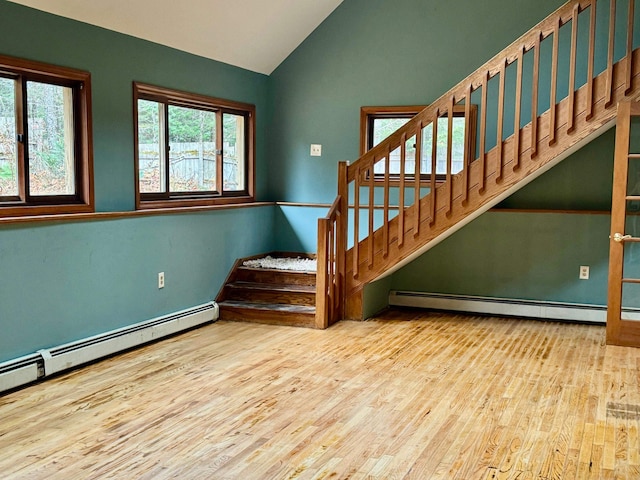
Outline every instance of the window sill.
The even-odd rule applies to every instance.
[[[141,209],[133,211],[100,212],[82,213],[60,214],[5,217],[0,216],[0,225],[9,224],[28,223],[47,222],[51,223],[58,222],[90,221],[95,220],[104,220],[135,217],[142,217],[156,215],[183,214],[221,210],[270,206],[276,205],[276,202],[253,202],[237,203],[229,204],[207,205],[166,208]]]
[[[138,200],[136,206],[137,210],[173,209],[188,207],[205,207],[251,203],[255,201],[253,197],[248,195],[244,196],[223,197],[207,198],[174,199],[166,200]]]
[[[0,220],[25,217],[32,218],[36,218],[41,216],[48,217],[54,217],[62,215],[72,215],[92,213],[94,212],[93,206],[89,204],[68,204],[66,205],[27,205],[5,206],[0,207]]]

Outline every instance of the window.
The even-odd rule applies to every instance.
[[[361,107],[360,144],[361,155],[378,144],[420,112],[425,106],[410,106],[406,107]],[[465,106],[454,106],[452,137],[452,174],[456,173],[463,169],[465,146]],[[447,169],[448,118],[445,116],[438,119],[438,128],[436,174],[437,180],[443,180]],[[425,180],[430,179],[432,164],[431,154],[433,141],[432,134],[432,125],[423,128],[420,167],[421,177]],[[405,172],[412,176],[415,169],[416,140],[415,135],[407,140],[405,152]],[[475,139],[477,106],[472,105],[471,111],[470,126],[471,135],[468,149],[469,153],[468,159],[475,159]],[[400,174],[400,147],[390,154],[390,175],[392,179]],[[381,178],[384,173],[384,166],[381,162],[373,168],[377,178]]]
[[[92,148],[91,143],[90,74],[86,72],[24,60],[0,56],[0,216],[17,216],[93,212]]]
[[[137,208],[155,208],[205,205],[246,202],[253,201],[254,135],[255,106],[136,83],[134,83],[136,186]]]

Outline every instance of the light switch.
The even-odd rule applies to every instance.
[[[313,156],[321,156],[322,149],[322,145],[318,144],[311,144],[310,151],[310,155]]]

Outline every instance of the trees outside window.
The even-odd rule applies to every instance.
[[[423,106],[392,106],[390,107],[362,107],[361,112],[360,137],[361,155],[378,144],[404,125],[424,108]],[[465,154],[465,111],[464,106],[456,106],[453,113],[452,144],[452,174],[457,173],[463,169]],[[443,179],[447,169],[448,127],[448,117],[438,117],[438,133],[436,142],[436,175],[438,179]],[[432,164],[433,129],[431,124],[422,129],[421,142],[420,174],[423,180],[430,180]],[[416,135],[408,138],[405,147],[405,173],[411,175],[415,173],[416,153]],[[469,124],[471,134],[468,157],[470,161],[475,158],[475,123],[477,109],[473,106]],[[390,175],[392,179],[400,174],[400,147],[390,153]],[[374,168],[375,177],[381,177],[384,173],[384,164],[378,163]]]
[[[135,83],[134,89],[136,132],[137,203],[139,208],[149,208],[253,201],[253,146],[255,106]]]
[[[0,56],[0,216],[12,216],[88,212],[93,211],[90,94],[90,75],[86,72],[8,57]]]

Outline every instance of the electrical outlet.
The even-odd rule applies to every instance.
[[[589,266],[580,266],[579,275],[579,279],[585,280],[589,279],[589,270],[590,270]]]
[[[322,145],[318,144],[311,144],[310,149],[310,156],[321,156],[322,149]]]
[[[161,289],[165,287],[165,273],[163,272],[159,272],[158,275],[158,289]]]

